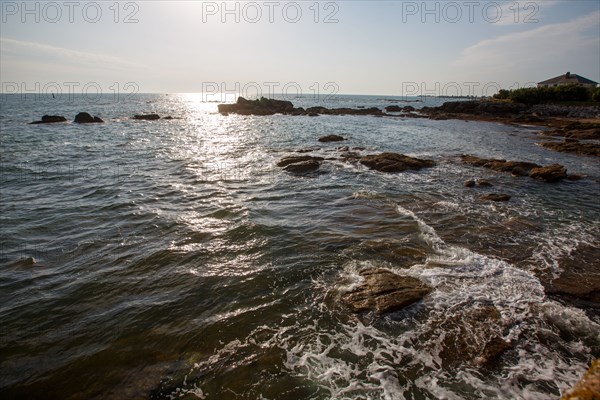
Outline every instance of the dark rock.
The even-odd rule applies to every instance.
[[[346,140],[346,139],[339,135],[337,135],[331,134],[333,135],[329,135],[319,138],[319,142],[329,142],[342,141]]]
[[[493,193],[491,194],[484,195],[479,198],[482,200],[486,200],[498,202],[503,202],[511,200],[511,196],[506,194],[495,194]]]
[[[477,186],[482,187],[491,187],[494,185],[488,181],[484,179],[479,179],[481,180],[477,180]]]
[[[280,160],[277,164],[278,167],[285,167],[291,164],[293,164],[308,161],[313,161],[320,162],[324,160],[322,157],[306,156],[293,156],[289,157],[286,157]]]
[[[319,116],[319,114],[315,112],[311,112],[307,114],[310,117],[315,117]]]
[[[342,152],[347,152],[349,151],[349,147],[347,146],[341,146],[343,147],[339,147],[335,150]]]
[[[171,116],[167,116],[162,118],[164,120],[170,120],[175,119]]]
[[[390,173],[395,172],[401,172],[407,170],[418,170],[422,168],[431,167],[435,165],[434,161],[415,158],[396,153],[385,152],[377,155],[368,155],[361,158],[360,163],[372,169],[382,172],[386,172]]]
[[[561,400],[596,400],[600,399],[600,359],[596,359],[591,365],[580,381],[575,384],[573,388],[567,391],[561,398]]]
[[[567,180],[572,181],[578,181],[584,179],[584,176],[580,174],[569,174],[566,178]]]
[[[470,187],[468,188],[474,187],[476,183],[474,179],[470,179],[466,181],[465,181],[463,185],[465,186],[463,187]]]
[[[511,173],[513,176],[520,177],[524,177],[529,175],[529,172],[525,169],[521,167],[516,167],[512,169]]]
[[[161,117],[157,114],[147,114],[143,115],[135,115],[134,118],[136,120],[159,120],[160,118]]]
[[[399,112],[403,111],[403,108],[397,105],[392,105],[385,107],[385,110],[389,112]]]
[[[367,269],[360,272],[360,275],[364,278],[364,282],[354,290],[343,295],[342,298],[350,307],[355,312],[373,311],[378,314],[382,314],[396,311],[406,307],[420,300],[433,290],[417,278],[398,275],[388,270],[382,269]]]
[[[489,367],[493,366],[493,365],[504,352],[512,348],[511,343],[507,342],[499,336],[495,335],[490,338],[490,339],[485,345],[480,355],[475,359],[475,363],[480,366]]]
[[[305,173],[312,172],[318,170],[320,166],[320,162],[313,160],[306,161],[290,164],[284,167],[285,171],[293,173]]]
[[[518,176],[527,176],[533,168],[542,167],[537,164],[528,162],[508,161],[501,159],[489,159],[468,155],[461,155],[461,161],[466,164],[476,166],[488,168],[500,172],[511,172]]]
[[[62,116],[48,115],[44,115],[40,121],[36,121],[29,123],[32,124],[44,124],[51,123],[66,122],[67,120],[66,118]]]
[[[534,168],[532,169],[530,175],[531,178],[543,180],[549,182],[554,182],[567,178],[567,171],[565,167],[559,164],[554,164],[546,167]]]
[[[406,106],[404,107],[403,107],[402,111],[405,112],[411,112],[417,110],[412,106]]]
[[[243,115],[272,115],[278,113],[291,113],[295,110],[292,103],[288,101],[269,99],[262,97],[256,100],[248,100],[242,97],[238,97],[237,102],[233,104],[219,104],[218,109],[219,113],[237,113]]]
[[[352,150],[358,151],[362,151],[365,150],[365,147],[353,147]]]
[[[100,123],[105,122],[97,116],[93,116],[88,113],[84,112],[79,112],[75,117],[74,123]]]

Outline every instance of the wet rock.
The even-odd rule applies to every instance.
[[[371,155],[365,156],[360,159],[360,163],[370,168],[378,171],[391,173],[396,172],[400,172],[408,170],[417,170],[428,167],[431,167],[435,165],[434,161],[415,158],[396,153],[385,152],[377,155]]]
[[[426,263],[427,255],[424,249],[419,248],[413,244],[404,242],[393,242],[372,240],[368,240],[360,244],[359,248],[359,254],[355,254],[354,257],[358,257],[362,256],[366,259],[371,261],[377,259],[386,262],[392,263],[395,267],[408,268],[416,264]]]
[[[79,112],[75,117],[74,122],[77,123],[100,123],[105,122],[97,116],[93,116],[86,112]]]
[[[385,107],[385,110],[389,112],[399,112],[403,111],[403,108],[397,105],[392,105]]]
[[[566,178],[567,180],[572,181],[576,181],[584,179],[584,176],[580,174],[569,174]]]
[[[364,278],[364,282],[354,290],[343,295],[342,299],[355,312],[373,311],[378,314],[382,314],[397,311],[410,305],[420,300],[433,290],[417,278],[397,275],[388,270],[382,269],[367,269],[360,272],[360,275]]]
[[[309,156],[292,156],[290,157],[286,157],[280,160],[277,164],[278,167],[285,167],[291,164],[299,163],[302,162],[311,161],[320,162],[324,160],[325,159],[321,157]]]
[[[470,188],[475,186],[476,184],[476,183],[475,179],[469,179],[463,183],[463,186],[466,187]]]
[[[299,162],[290,164],[284,167],[285,171],[298,174],[312,172],[318,170],[320,167],[320,162],[313,160],[309,160],[307,161]]]
[[[504,352],[512,348],[511,343],[506,341],[499,336],[495,335],[490,338],[490,339],[485,345],[480,355],[475,358],[475,364],[481,366],[488,367],[486,368],[492,367],[497,360],[501,357]]]
[[[461,161],[466,164],[476,166],[488,168],[500,172],[512,172],[517,169],[517,174],[524,174],[528,175],[532,168],[542,167],[536,163],[513,161],[508,161],[501,159],[489,159],[468,155],[461,155]]]
[[[505,202],[510,200],[512,196],[505,194],[499,194],[494,193],[490,194],[484,195],[480,197],[481,200],[485,200],[497,202]]]
[[[402,111],[405,112],[411,112],[417,110],[412,106],[406,106],[404,107],[403,107]]]
[[[596,359],[591,365],[580,381],[571,389],[566,392],[561,398],[561,400],[596,400],[600,399],[600,359]]]
[[[66,118],[62,116],[50,115],[43,115],[40,121],[36,121],[29,123],[32,124],[46,124],[51,123],[66,122],[67,120]]]
[[[175,118],[171,116],[167,116],[162,118],[164,120],[171,120]]]
[[[516,167],[512,169],[511,174],[512,175],[518,177],[524,177],[529,175],[529,172],[525,169],[521,167]]]
[[[159,120],[160,118],[161,117],[157,114],[144,114],[140,115],[135,115],[133,118],[136,120]]]
[[[477,186],[482,187],[492,187],[493,185],[492,183],[487,180],[483,179],[479,179],[481,180],[477,180]]]
[[[339,135],[331,134],[333,135],[330,135],[324,136],[318,139],[319,142],[330,142],[343,141],[346,139]]]
[[[583,155],[595,156],[600,157],[600,144],[592,142],[566,141],[561,142],[547,142],[537,143],[541,146],[559,152],[573,153]]]
[[[567,178],[566,168],[559,164],[555,164],[545,167],[533,168],[530,173],[531,178],[543,180],[547,182],[555,182]]]

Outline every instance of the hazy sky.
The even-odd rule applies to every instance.
[[[244,89],[280,92],[326,93],[407,95],[421,93],[493,95],[498,87],[509,88],[547,79],[569,71],[600,82],[600,2],[596,1],[308,1],[233,1],[227,2],[185,1],[84,1],[26,2],[1,0],[1,52],[0,70],[3,92],[11,92],[16,88],[71,91],[79,94],[84,90],[158,92],[170,93]]]

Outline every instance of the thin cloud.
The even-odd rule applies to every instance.
[[[33,61],[45,62],[49,59],[58,64],[62,64],[66,66],[73,66],[82,67],[99,70],[126,71],[130,71],[134,69],[146,68],[139,64],[130,62],[117,57],[103,54],[84,52],[74,50],[40,43],[17,40],[9,38],[0,38],[2,59],[22,60],[27,59]]]
[[[591,28],[597,28],[600,20],[600,12],[596,12],[564,23],[550,24],[526,31],[504,35],[491,39],[484,40],[463,50],[461,57],[453,62],[454,66],[471,68],[484,67],[499,69],[506,68],[507,66],[528,64],[532,62],[543,62],[550,56],[555,57],[580,51],[591,51],[598,52],[598,36],[588,36],[584,33]]]

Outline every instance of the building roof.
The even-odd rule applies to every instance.
[[[598,83],[591,80],[583,77],[576,74],[572,74],[568,71],[567,73],[547,80],[537,83],[540,84],[592,84],[597,85]]]

